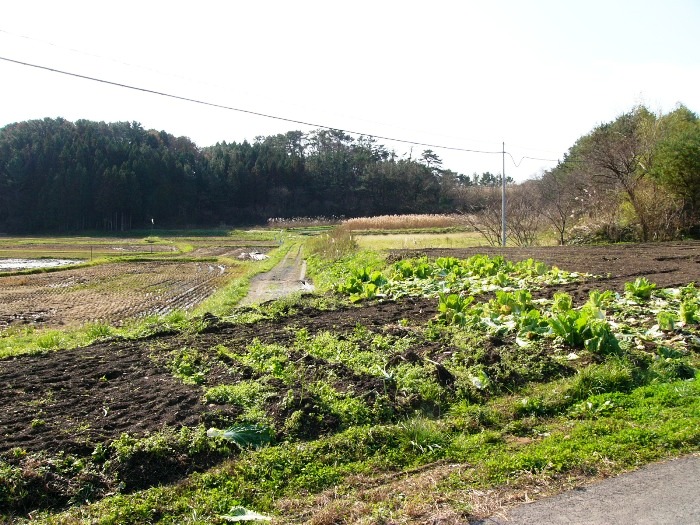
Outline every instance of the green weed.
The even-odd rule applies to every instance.
[[[341,428],[346,429],[358,425],[364,425],[372,422],[373,416],[372,411],[362,399],[355,396],[354,392],[340,393],[326,382],[316,382],[308,386],[309,390],[329,412],[339,418]]]
[[[281,379],[288,384],[292,381],[295,375],[295,368],[293,364],[289,362],[288,351],[285,347],[277,344],[264,344],[256,339],[251,344],[246,347],[246,351],[241,355],[236,357],[237,360],[250,367],[255,371],[261,374],[268,374],[276,378]]]
[[[169,358],[170,368],[174,375],[187,384],[203,384],[208,370],[207,356],[195,349],[184,348],[171,351]]]
[[[326,260],[337,261],[354,253],[358,248],[357,243],[350,230],[342,227],[336,227],[329,233],[323,233],[310,239],[306,244],[307,253],[311,254]]]
[[[61,346],[63,339],[63,335],[60,331],[52,330],[45,332],[36,339],[36,345],[41,349],[47,350],[51,349],[55,349]]]
[[[95,324],[90,324],[85,327],[86,334],[91,340],[95,340],[113,335],[113,328],[107,324],[101,323],[93,323]]]

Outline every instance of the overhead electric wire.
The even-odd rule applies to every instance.
[[[128,62],[109,56],[102,55],[70,47],[60,45],[53,42],[21,34],[11,32],[0,28],[0,33],[17,38],[39,43],[54,48],[101,60],[109,61],[119,65],[163,75],[190,82],[196,82],[203,85],[213,87],[222,87],[221,85],[209,83],[198,79],[194,81],[192,78],[171,72],[167,72],[138,64]],[[473,139],[465,139],[459,137],[437,134],[434,135],[437,136],[455,140],[467,140],[470,142],[488,142],[493,143],[493,141],[489,141]],[[372,124],[377,124],[385,126],[391,126],[391,124],[365,119],[359,119],[355,117],[358,120]],[[405,131],[414,131],[408,129]],[[533,149],[531,148],[522,148],[525,149]]]
[[[527,156],[521,157],[520,161],[516,162],[512,154],[506,151],[505,150],[504,154],[509,156],[513,164],[517,168],[521,165],[523,161],[527,159],[529,160],[533,160],[553,162],[560,162],[560,159],[550,159]]]
[[[555,162],[559,160],[523,156],[518,164],[510,153],[502,150],[496,151],[479,150],[419,142],[415,141],[361,132],[315,123],[254,111],[179,95],[164,92],[76,73],[59,69],[0,56],[0,60],[24,66],[43,70],[64,75],[114,86],[198,104],[272,119],[312,127],[319,128],[356,135],[366,136],[389,141],[432,148],[482,154],[508,154],[516,168],[526,159]]]

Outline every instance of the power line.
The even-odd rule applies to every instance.
[[[0,33],[30,41],[37,42],[47,46],[98,59],[113,62],[117,64],[158,74],[172,77],[190,82],[195,82],[207,86],[220,87],[222,85],[205,82],[200,79],[195,80],[189,77],[148,67],[138,64],[131,63],[112,57],[98,54],[75,48],[60,45],[50,41],[21,34],[11,32],[4,29],[0,29]],[[493,141],[472,139],[464,139],[466,138],[434,133],[432,135],[454,140],[465,140],[471,142],[480,142],[493,143]],[[370,123],[388,126],[389,124],[367,119],[358,119]],[[518,149],[531,150],[536,150],[536,148],[522,147]],[[532,157],[523,157],[535,160],[551,160],[549,159],[540,159]],[[415,130],[407,129],[406,131],[412,132]],[[550,150],[538,150],[541,151],[552,151]]]
[[[171,72],[167,72],[138,64],[129,63],[113,57],[101,55],[70,47],[63,46],[49,41],[21,34],[11,32],[4,29],[0,29],[0,33],[30,41],[37,42],[50,47],[63,50],[93,58],[109,61],[119,65],[146,71],[190,82],[195,82],[201,85],[220,88],[223,85],[205,82],[200,79],[195,79]],[[361,119],[354,117],[358,120],[373,124],[388,126],[388,124],[368,119]],[[435,135],[441,137],[450,139],[476,141],[473,139],[462,139],[464,138],[445,135]],[[411,132],[415,130],[406,129],[406,131]],[[309,109],[302,106],[298,106],[304,109]],[[480,141],[483,142],[493,142],[491,141]]]
[[[24,66],[43,70],[64,75],[132,90],[198,104],[286,122],[362,136],[370,136],[378,139],[419,146],[471,153],[508,155],[516,168],[526,159],[553,162],[558,162],[558,160],[523,156],[517,164],[515,159],[509,152],[480,150],[433,144],[361,132],[279,116],[225,105],[136,86],[67,71],[59,69],[0,56],[0,60]]]
[[[524,160],[533,160],[551,162],[559,162],[559,159],[552,159],[542,158],[527,156],[523,156],[520,160],[516,162],[512,154],[508,152],[503,152],[510,157],[513,164],[517,169],[521,165]]]

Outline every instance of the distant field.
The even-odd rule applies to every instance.
[[[229,255],[244,247],[272,247],[278,245],[277,239],[278,233],[262,230],[251,232],[244,231],[234,232],[230,235],[204,236],[149,236],[141,238],[79,237],[0,237],[0,258],[71,258],[87,260],[104,257],[113,257],[157,254],[161,255],[186,253],[196,251],[195,255],[205,256],[212,255]]]
[[[118,324],[126,319],[153,314],[165,314],[179,308],[186,309],[191,308],[226,282],[230,275],[230,268],[216,263],[188,262],[135,262],[107,264],[57,272],[0,277],[0,327],[19,324],[52,327],[81,324],[87,322],[105,322]]]
[[[175,253],[179,250],[173,244],[157,244],[135,239],[100,239],[78,238],[52,238],[48,239],[36,238],[0,238],[0,258],[45,258],[50,257],[88,260],[92,258],[157,253]]]
[[[59,258],[79,260],[90,265],[77,268],[66,268],[59,271],[32,273],[0,272],[0,330],[12,326],[55,327],[80,325],[89,322],[119,324],[127,319],[154,314],[166,314],[176,309],[190,310],[243,271],[237,261],[240,253],[252,251],[266,252],[280,244],[279,233],[260,231],[213,237],[179,237],[113,238],[67,237],[0,238],[0,259],[24,258],[29,259]]]
[[[402,233],[380,234],[367,234],[353,235],[359,245],[363,248],[378,250],[441,248],[461,248],[488,245],[483,237],[477,232],[455,232],[453,233]]]

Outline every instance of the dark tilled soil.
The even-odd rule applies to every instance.
[[[591,290],[610,290],[623,292],[625,283],[642,276],[662,287],[671,287],[684,286],[691,282],[700,282],[700,241],[685,242],[611,245],[603,246],[576,246],[499,248],[483,247],[457,250],[431,249],[416,251],[394,251],[391,257],[424,256],[431,258],[446,256],[466,258],[476,254],[501,255],[507,259],[517,261],[532,258],[563,270],[593,274],[598,278],[585,280],[581,283],[556,287],[555,291],[566,291],[572,294],[577,301],[586,301]]]
[[[89,453],[97,443],[110,441],[124,432],[141,433],[158,430],[167,425],[194,425],[208,422],[214,409],[202,403],[202,387],[184,384],[152,355],[173,349],[185,347],[207,351],[220,343],[233,350],[242,349],[256,338],[264,342],[285,344],[294,338],[295,327],[306,327],[310,334],[325,330],[350,331],[358,324],[377,329],[389,325],[394,325],[401,319],[427,320],[435,314],[434,300],[411,300],[400,303],[375,304],[365,307],[325,312],[309,309],[279,322],[266,321],[250,325],[220,324],[197,336],[169,335],[138,341],[121,341],[97,344],[88,347],[0,361],[0,453],[15,447],[21,447],[29,451]],[[214,371],[208,377],[218,382],[229,383],[241,378]]]
[[[265,321],[250,325],[215,323],[204,333],[192,336],[166,334],[139,341],[113,341],[82,348],[0,361],[0,455],[17,446],[31,452],[66,453],[89,456],[97,444],[109,442],[126,431],[138,435],[168,427],[218,424],[222,407],[207,405],[202,401],[203,386],[182,384],[156,356],[184,346],[208,352],[219,343],[234,351],[242,349],[256,337],[265,342],[288,343],[302,326],[312,334],[326,329],[339,333],[352,331],[359,323],[373,330],[393,333],[402,330],[399,321],[407,318],[413,325],[426,321],[436,314],[436,300],[417,299],[398,302],[377,303],[333,311],[320,311],[307,308],[295,315],[276,322]],[[582,301],[593,288],[623,291],[625,282],[644,275],[662,287],[683,285],[700,279],[700,242],[589,247],[570,247],[449,250],[424,250],[420,252],[402,252],[401,256],[412,255],[467,257],[476,253],[501,254],[514,261],[533,257],[566,270],[593,273],[604,277],[562,287]],[[358,393],[377,387],[375,378],[360,377],[338,367],[338,387],[352,388]],[[250,377],[250,371],[242,370],[235,374],[223,367],[209,373],[208,382],[227,383]],[[433,348],[426,342],[426,349],[416,348],[413,354],[439,360],[440,348]],[[170,471],[150,483],[173,479]],[[561,288],[542,291],[553,294]],[[289,414],[278,414],[282,420]]]
[[[155,365],[145,352],[143,343],[114,343],[94,345],[86,348],[54,352],[44,355],[0,361],[0,429],[0,452],[16,446],[31,451],[63,451],[79,454],[91,453],[96,444],[109,440],[127,431],[139,433],[169,425],[192,425],[198,422],[201,409],[201,395],[198,391],[175,380],[169,370]]]
[[[365,306],[332,311],[303,310],[297,315],[275,322],[266,321],[252,325],[218,325],[197,336],[170,335],[149,340],[103,343],[84,348],[0,361],[0,453],[16,446],[35,451],[83,451],[96,443],[110,440],[127,431],[138,433],[159,429],[166,425],[192,425],[204,420],[209,408],[201,402],[202,388],[195,385],[186,385],[174,378],[169,370],[149,357],[149,348],[155,345],[171,348],[188,346],[207,349],[221,343],[232,349],[244,347],[256,337],[264,341],[285,344],[294,337],[295,328],[305,327],[312,334],[326,329],[340,332],[349,331],[359,324],[378,330],[395,329],[400,319],[410,319],[413,323],[426,321],[436,313],[434,300],[416,299],[399,302],[377,303]],[[533,258],[567,270],[599,274],[604,278],[552,289],[551,293],[563,289],[584,300],[591,289],[624,290],[624,283],[643,275],[660,286],[681,286],[700,279],[700,242],[681,243],[587,247],[509,248],[505,251],[495,248],[483,248],[464,250],[424,250],[420,252],[402,252],[403,256],[414,255],[468,257],[476,253],[500,254],[514,260]]]

